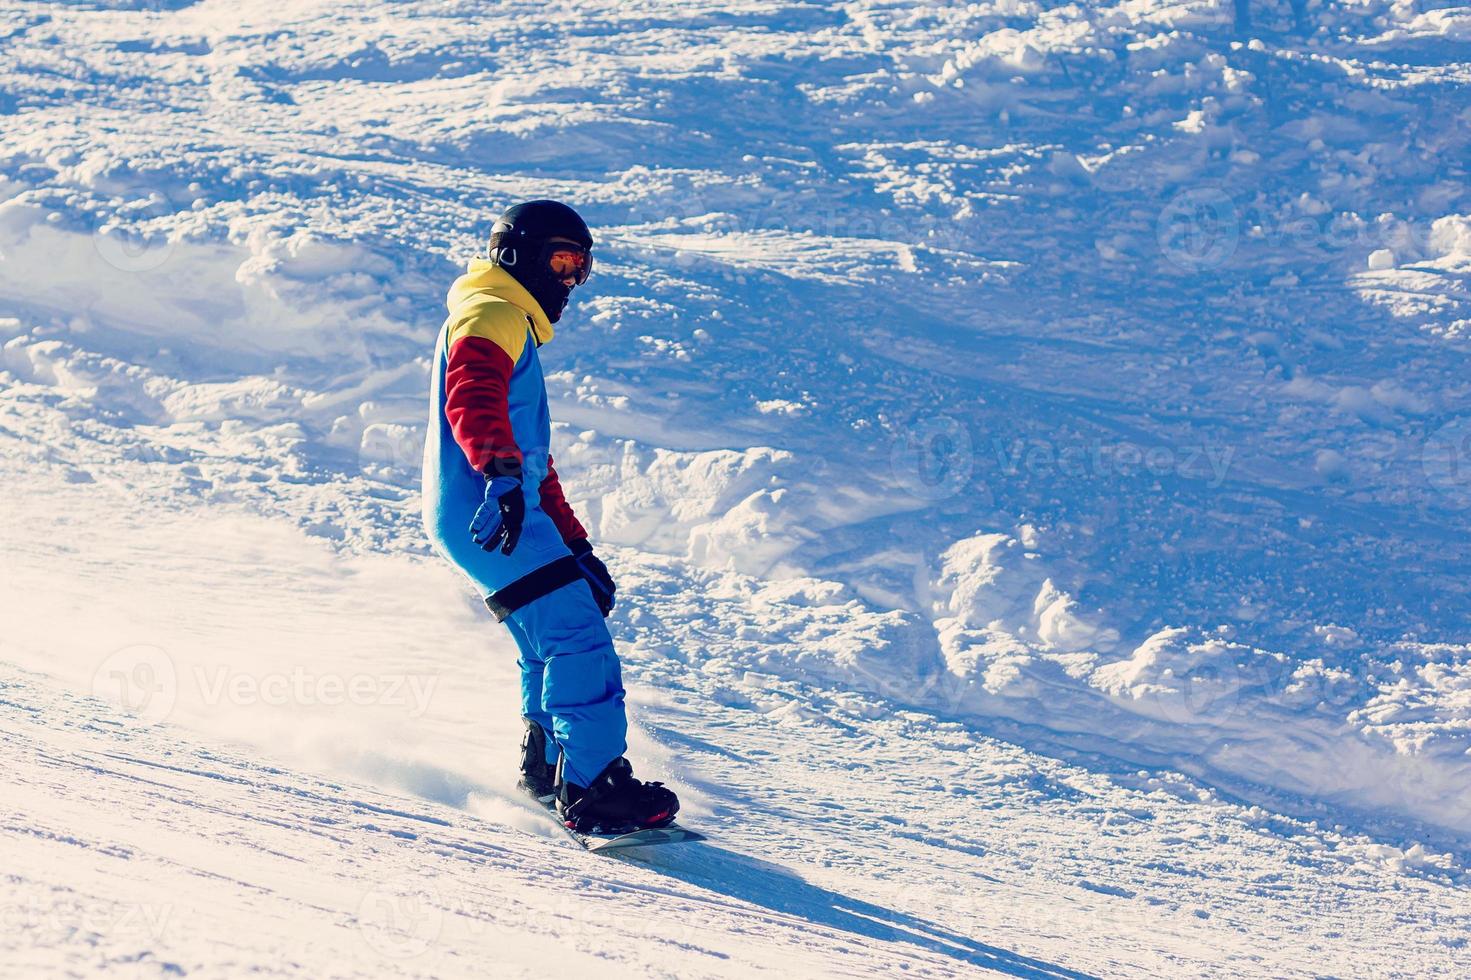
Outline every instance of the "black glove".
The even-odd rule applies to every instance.
[[[471,538],[489,552],[499,547],[503,554],[510,555],[518,543],[525,515],[525,500],[520,479],[512,476],[496,476],[487,479],[484,500],[475,514],[470,527]]]
[[[587,539],[581,538],[569,542],[568,546],[576,560],[582,574],[591,588],[594,598],[605,618],[609,615],[614,605],[616,586],[605,564],[594,554],[591,546]]]

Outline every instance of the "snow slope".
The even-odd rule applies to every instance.
[[[1450,974],[1457,968],[1471,923],[1462,857],[1421,847],[1409,848],[1234,802],[1178,772],[1135,770],[1097,758],[1073,765],[983,735],[965,725],[836,689],[783,683],[662,650],[632,649],[639,760],[682,788],[687,818],[713,840],[622,859],[587,855],[518,801],[509,779],[515,734],[513,649],[445,588],[441,568],[387,556],[339,563],[321,542],[261,520],[147,516],[117,521],[118,545],[135,554],[172,539],[169,562],[108,598],[106,567],[83,568],[69,592],[41,579],[17,598],[52,624],[89,617],[99,635],[146,621],[160,646],[129,644],[102,663],[91,697],[34,671],[6,666],[2,676],[7,921],[0,974],[101,973],[143,976],[528,976],[590,968],[617,976],[972,976],[989,972],[1032,977]],[[5,659],[44,666],[72,653],[62,641],[41,652],[26,640],[5,643]],[[213,621],[175,621],[195,590],[220,598]],[[659,595],[681,572],[650,562],[637,579],[643,595]],[[275,704],[269,691],[290,664],[308,675],[289,704]],[[370,601],[381,636],[341,634]],[[428,701],[394,697],[398,681],[432,688]],[[232,560],[211,562],[206,540],[239,544]],[[362,588],[387,576],[399,586],[393,594]],[[106,705],[119,682],[130,713]],[[267,568],[291,571],[288,589]],[[246,630],[260,649],[241,649]]]
[[[1466,943],[1471,679],[1465,582],[1471,233],[1467,188],[1471,14],[1455,3],[1368,1],[1327,5],[1256,4],[1250,31],[1221,2],[1045,4],[580,3],[574,14],[533,4],[205,3],[0,6],[0,439],[3,659],[15,666],[13,707],[15,774],[33,802],[9,828],[33,862],[10,878],[17,904],[66,888],[106,903],[94,852],[125,833],[118,812],[163,805],[140,768],[201,752],[256,786],[266,770],[321,797],[426,813],[532,861],[569,861],[506,796],[514,726],[508,644],[421,539],[416,486],[428,357],[446,285],[502,205],[537,195],[574,200],[599,235],[598,268],[547,354],[559,472],[623,587],[613,624],[637,687],[635,761],[681,787],[717,850],[660,858],[654,870],[681,902],[725,888],[720,962],[656,941],[630,972],[777,968],[790,948],[836,971],[890,973],[898,955],[932,971],[1374,973],[1449,969]],[[268,851],[338,876],[337,897],[238,954],[278,972],[320,976],[325,959],[267,960],[279,937],[352,929],[349,890],[371,888],[376,829],[352,827],[331,855],[287,829],[238,860],[269,879]],[[36,964],[148,953],[196,972],[234,972],[199,942],[231,917],[177,938],[30,930]],[[82,692],[126,704],[147,723],[131,767],[104,790],[33,759],[104,752]],[[207,895],[184,886],[213,869],[194,842],[177,889],[252,922],[275,915],[261,880]],[[212,809],[275,827],[277,803],[218,779]],[[483,939],[459,937],[410,960],[422,972],[470,972]],[[574,936],[560,871],[536,878],[548,936]],[[481,870],[474,898],[453,908],[509,908],[512,885]],[[407,842],[395,860],[451,875],[439,851]],[[200,835],[230,833],[187,808],[167,811]],[[646,918],[632,879],[614,914]]]

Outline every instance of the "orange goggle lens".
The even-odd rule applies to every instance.
[[[547,253],[547,266],[554,275],[562,279],[573,278],[578,285],[584,284],[590,274],[592,263],[590,252],[573,246],[556,246]]]

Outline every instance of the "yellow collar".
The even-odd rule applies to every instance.
[[[474,294],[486,294],[510,303],[525,313],[531,319],[534,338],[539,346],[551,340],[554,334],[553,326],[537,301],[509,272],[485,259],[477,257],[469,262],[466,273],[458,278],[450,289],[446,302],[449,310],[453,311]]]

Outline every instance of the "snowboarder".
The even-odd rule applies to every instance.
[[[586,282],[591,271],[593,239],[585,223],[570,206],[540,199],[511,207],[493,224],[487,259],[474,259],[447,294],[448,317],[439,333],[432,372],[430,418],[425,450],[423,490],[426,529],[437,549],[469,577],[498,621],[506,623],[519,649],[524,723],[520,786],[556,811],[569,828],[586,833],[616,833],[671,824],[678,809],[677,796],[661,784],[636,780],[626,759],[626,723],[620,663],[604,620],[614,605],[615,584],[565,498],[549,452],[550,416],[538,349],[551,339],[574,288]]]

